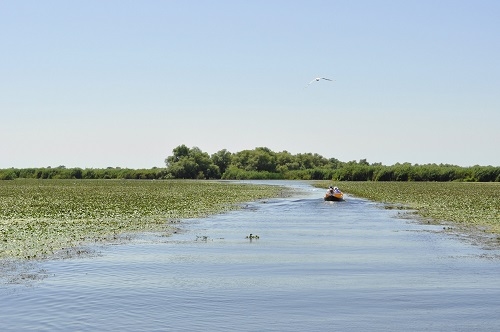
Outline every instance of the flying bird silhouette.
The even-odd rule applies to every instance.
[[[333,81],[332,79],[322,77],[318,77],[318,78],[313,79],[306,87],[313,83],[314,82],[322,80]]]

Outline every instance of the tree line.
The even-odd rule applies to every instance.
[[[76,168],[67,168],[64,166],[59,166],[54,168],[50,167],[42,168],[27,168],[19,169],[13,168],[0,170],[0,180],[12,180],[17,178],[34,179],[151,179],[161,179],[165,177],[166,173],[165,169],[160,168],[144,169],[138,169],[116,168],[110,167],[102,169],[96,169],[92,168],[88,169]]]
[[[441,181],[500,182],[500,167],[488,166],[481,166],[463,167],[446,164],[428,164],[422,165],[407,163],[398,163],[388,166],[377,163],[369,163],[365,158],[358,161],[342,162],[335,158],[327,158],[315,153],[306,153],[292,154],[286,151],[276,152],[264,147],[232,153],[224,149],[210,155],[197,147],[190,148],[185,145],[181,145],[173,149],[172,154],[165,159],[166,168],[138,169],[125,169],[119,168],[93,169],[68,168],[61,166],[54,168],[4,169],[0,171],[0,179],[6,180],[20,178],[53,179],[239,179],[291,179],[314,180],[353,181]]]

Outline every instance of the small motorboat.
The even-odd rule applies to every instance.
[[[329,193],[325,194],[324,200],[327,201],[343,201],[343,193],[341,192],[336,192],[331,194]]]
[[[338,187],[334,187],[330,186],[325,195],[324,200],[327,201],[342,201],[343,199],[343,194]]]

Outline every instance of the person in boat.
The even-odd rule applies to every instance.
[[[326,195],[333,195],[334,193],[334,188],[331,186],[330,186],[326,193],[328,194]]]
[[[335,186],[335,187],[330,186],[328,190],[327,191],[327,195],[330,195],[331,196],[335,194],[340,194],[341,192],[339,188]]]

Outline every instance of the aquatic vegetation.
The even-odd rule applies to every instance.
[[[500,234],[500,183],[429,182],[335,182],[343,191],[352,195],[367,198],[371,200],[387,203],[392,205],[397,204],[404,207],[417,210],[419,215],[439,221],[450,221],[468,225],[472,225]],[[332,182],[318,181],[313,184],[321,188],[327,188]]]
[[[285,195],[285,189],[277,186],[251,185],[231,182],[211,181],[174,180],[156,181],[122,180],[18,180],[12,181],[0,181],[0,258],[11,257],[28,259],[45,257],[63,248],[75,246],[85,243],[117,239],[125,233],[144,231],[162,232],[169,235],[174,229],[175,225],[180,219],[200,217],[238,208],[238,203]]]

